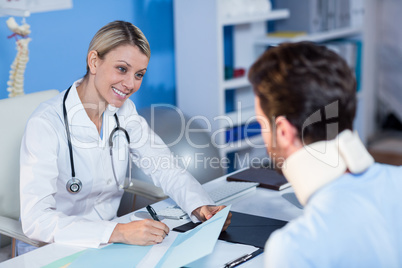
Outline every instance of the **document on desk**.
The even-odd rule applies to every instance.
[[[230,210],[230,205],[209,219],[195,228],[184,233],[170,232],[162,243],[152,246],[140,246],[120,244],[112,244],[100,249],[87,249],[72,262],[69,268],[80,267],[137,267],[159,267],[163,268],[176,267],[181,267],[210,254],[213,250],[225,221]]]
[[[225,266],[223,265],[241,256],[244,256],[245,254],[249,254],[257,250],[258,248],[253,246],[236,243],[232,243],[220,240],[218,240],[214,248],[214,252],[219,252],[219,254],[210,254],[189,264],[184,267],[189,268],[193,268],[218,267],[220,268]],[[255,267],[264,267],[263,260],[255,258],[252,262],[248,262],[240,267],[246,266]],[[263,256],[259,256],[260,259]]]

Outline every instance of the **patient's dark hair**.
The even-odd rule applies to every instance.
[[[271,127],[275,125],[275,117],[284,116],[297,129],[299,138],[307,144],[318,141],[332,139],[339,133],[346,129],[352,130],[356,109],[356,81],[350,68],[340,56],[325,47],[309,42],[300,42],[298,43],[285,43],[267,50],[252,66],[249,72],[248,77],[253,86],[255,94],[259,97],[262,110],[269,120]]]

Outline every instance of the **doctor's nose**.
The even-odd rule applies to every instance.
[[[129,75],[123,80],[122,84],[125,88],[131,91],[134,89],[135,85],[135,80],[134,76]]]

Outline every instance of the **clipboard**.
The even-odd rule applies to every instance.
[[[232,214],[231,223],[226,231],[221,233],[218,239],[234,243],[238,243],[242,244],[251,245],[260,248],[264,248],[265,244],[269,237],[274,231],[283,227],[288,223],[287,221],[277,220],[275,219],[258,216],[237,212],[231,211]],[[183,225],[177,227],[173,229],[173,231],[184,232],[189,230],[195,227],[201,223],[196,223],[190,222]]]

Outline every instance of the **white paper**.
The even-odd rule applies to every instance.
[[[226,242],[219,239],[214,248],[214,252],[219,252],[219,254],[211,254],[185,266],[191,268],[202,268],[207,267],[212,268],[217,267],[221,268],[225,264],[246,254],[249,254],[259,249],[253,246],[241,244]],[[254,267],[261,267],[263,266],[256,265],[253,260]]]
[[[164,256],[173,243],[177,237],[179,233],[175,232],[170,232],[168,236],[165,237],[162,243],[153,246],[146,256],[145,256],[137,266],[138,268],[142,268],[155,267],[163,256]]]

